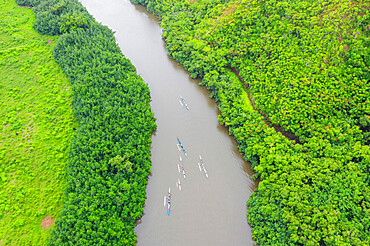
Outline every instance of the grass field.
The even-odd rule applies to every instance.
[[[17,6],[14,0],[0,0],[0,148],[0,245],[45,245],[50,233],[52,226],[44,229],[41,225],[42,220],[48,216],[54,218],[58,215],[61,208],[64,195],[66,178],[65,171],[68,155],[70,141],[76,124],[72,115],[71,102],[71,92],[68,79],[53,59],[51,51],[57,37],[39,35],[33,28],[34,14],[30,9]]]

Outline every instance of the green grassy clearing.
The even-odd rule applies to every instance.
[[[31,9],[18,7],[14,0],[0,0],[0,135],[0,245],[45,245],[52,227],[44,230],[41,226],[42,220],[47,216],[54,218],[58,215],[61,208],[65,190],[65,168],[67,160],[70,141],[76,124],[72,115],[71,102],[71,92],[68,79],[53,59],[51,51],[57,37],[40,35],[33,29],[34,15]]]

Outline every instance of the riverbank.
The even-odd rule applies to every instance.
[[[136,69],[122,54],[115,41],[112,31],[96,22],[78,1],[25,1],[21,0],[17,3],[32,6],[36,17],[34,27],[39,33],[49,35],[60,35],[53,49],[54,58],[68,76],[73,94],[72,109],[79,125],[70,146],[67,170],[67,181],[62,211],[56,220],[52,235],[48,245],[90,245],[95,244],[134,245],[136,240],[134,229],[137,220],[142,216],[145,198],[145,187],[151,166],[150,157],[151,136],[156,126],[150,107],[150,93],[148,87],[136,73]]]
[[[155,16],[148,13],[143,6],[132,5],[128,0],[111,0],[103,2],[96,0],[81,0],[82,4],[97,20],[115,31],[116,40],[126,57],[130,59],[143,79],[147,82],[151,91],[153,112],[155,113],[158,127],[152,139],[152,172],[147,187],[147,196],[144,213],[135,230],[138,236],[138,245],[182,245],[186,244],[197,245],[253,245],[250,226],[246,222],[245,203],[256,186],[250,166],[238,152],[234,139],[229,136],[227,128],[219,125],[217,119],[219,111],[214,101],[209,99],[209,91],[197,85],[201,80],[190,79],[188,72],[168,55],[161,35],[162,31]],[[172,194],[171,213],[169,217],[163,205],[163,196],[167,194],[169,186]],[[198,170],[199,153],[204,160],[209,178]],[[180,139],[188,153],[187,157],[176,148],[177,141],[176,136]],[[186,179],[178,172],[179,155],[181,156],[186,173]],[[180,95],[184,98],[191,110],[188,110],[179,103]],[[181,182],[182,189],[180,192],[175,185],[178,178]]]
[[[258,191],[252,195],[248,203],[248,221],[254,227],[253,236],[260,245],[302,245],[369,244],[369,186],[369,122],[369,84],[363,82],[369,80],[368,37],[369,6],[364,0],[352,5],[351,1],[326,3],[322,1],[311,2],[294,1],[289,4],[272,2],[224,1],[171,1],[135,0],[131,2],[142,4],[160,17],[167,49],[173,58],[183,64],[193,78],[200,77],[203,85],[207,87],[218,104],[221,112],[220,122],[229,127],[229,131],[238,141],[240,151],[261,177]],[[235,82],[237,76],[229,71],[228,67],[234,68],[249,87],[256,107],[264,114],[244,105],[249,101],[240,82]],[[263,121],[263,115],[268,117],[271,123],[299,140],[290,140]]]

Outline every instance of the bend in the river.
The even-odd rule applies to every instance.
[[[132,5],[128,0],[81,0],[82,3],[96,19],[116,32],[115,37],[123,53],[130,59],[145,82],[149,83],[152,99],[152,109],[157,120],[158,129],[152,139],[152,173],[147,186],[147,196],[145,213],[136,229],[139,245],[253,245],[251,230],[246,218],[246,202],[256,186],[249,163],[245,162],[237,150],[235,141],[229,136],[226,128],[219,125],[217,120],[218,112],[217,105],[209,97],[209,92],[198,85],[199,81],[190,79],[187,72],[182,67],[169,57],[161,36],[161,29],[155,16],[147,13],[144,7]],[[167,216],[167,209],[163,205],[169,186],[172,194],[171,215]],[[203,159],[209,176],[208,180],[199,169],[199,153]],[[178,136],[188,154],[187,158],[176,147]],[[179,173],[177,164],[182,156],[186,179]],[[186,101],[190,110],[183,107],[179,101],[180,94]],[[179,178],[183,190],[177,190],[176,183]]]

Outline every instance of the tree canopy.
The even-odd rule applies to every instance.
[[[253,238],[261,245],[370,245],[370,151],[369,147],[370,113],[370,94],[369,1],[290,0],[286,1],[186,0],[132,0],[132,2],[146,5],[149,11],[157,14],[161,19],[161,24],[169,53],[189,71],[191,76],[202,78],[202,84],[208,88],[218,104],[221,112],[219,119],[239,143],[239,148],[245,159],[250,161],[261,181],[257,190],[248,201],[248,220],[253,228]]]
[[[36,16],[35,29],[43,34],[62,34],[58,40],[53,52],[54,58],[68,76],[72,85],[73,95],[72,108],[79,125],[71,144],[67,172],[67,184],[64,203],[61,213],[57,219],[49,245],[133,245],[137,242],[134,228],[138,219],[142,216],[146,197],[145,188],[151,165],[150,152],[151,136],[156,127],[155,119],[150,107],[150,92],[148,87],[136,73],[135,67],[122,54],[110,29],[97,23],[87,12],[77,0],[55,0],[51,1],[42,0],[38,1],[22,1],[23,4],[34,5]]]

